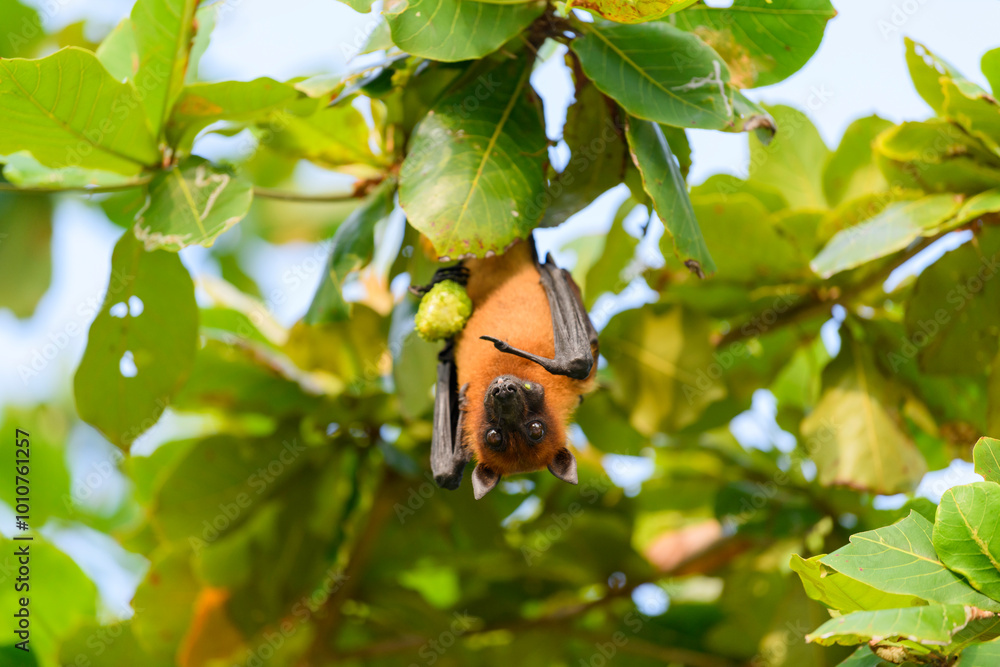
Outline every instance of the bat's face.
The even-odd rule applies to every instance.
[[[546,399],[545,387],[536,380],[528,380],[512,375],[503,375],[495,378],[487,387],[482,400],[482,418],[471,420],[469,426],[477,429],[471,434],[475,441],[478,464],[473,473],[473,482],[477,498],[492,489],[503,474],[536,470],[547,466],[557,477],[576,484],[576,465],[571,453],[565,447],[566,435],[564,425],[554,416]]]

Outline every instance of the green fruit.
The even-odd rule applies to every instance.
[[[422,298],[415,319],[416,329],[421,338],[431,342],[452,337],[463,329],[472,312],[472,303],[463,286],[451,280],[446,280],[434,285]]]

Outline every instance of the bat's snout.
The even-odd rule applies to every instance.
[[[518,393],[518,389],[517,384],[512,380],[500,376],[492,385],[489,393],[495,399],[506,402],[516,397]]]

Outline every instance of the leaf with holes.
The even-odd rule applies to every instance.
[[[535,1],[516,4],[496,4],[463,0],[388,0],[384,10],[394,44],[408,53],[433,60],[452,62],[480,58],[494,51],[521,32],[544,11],[545,3]]]
[[[130,17],[136,45],[138,64],[133,83],[144,93],[141,100],[154,135],[159,137],[174,103],[183,87],[194,30],[194,17],[199,0],[138,0],[133,7]]]
[[[975,472],[983,476],[986,481],[1000,483],[1000,440],[983,436],[976,444],[974,450]]]
[[[195,244],[211,246],[217,237],[242,219],[248,213],[253,197],[252,187],[249,181],[229,169],[214,165],[200,157],[190,157],[171,169],[159,172],[149,186],[149,199],[146,208],[139,212],[134,229],[135,236],[143,242],[147,250],[160,249],[177,250]]]
[[[629,118],[626,125],[626,134],[632,159],[640,171],[644,190],[652,198],[654,206],[667,231],[661,239],[661,250],[665,256],[675,253],[691,271],[700,277],[713,272],[716,268],[704,239],[693,209],[685,180],[660,127],[655,123],[634,118]]]
[[[949,569],[963,575],[972,586],[995,600],[1000,600],[1000,493],[1000,485],[993,482],[980,482],[951,488],[944,493],[938,507],[933,534],[934,546],[942,561]]]
[[[395,182],[390,179],[383,183],[369,199],[353,211],[349,217],[339,226],[332,240],[326,270],[305,317],[305,322],[310,325],[315,324],[343,321],[350,318],[351,306],[344,300],[342,292],[343,284],[348,274],[366,265],[371,259],[374,249],[374,226],[392,211]]]
[[[197,309],[191,277],[176,254],[162,251],[147,252],[131,232],[126,232],[115,246],[110,282],[103,305],[90,329],[86,348],[74,379],[74,392],[79,416],[98,429],[113,443],[124,450],[140,435],[154,424],[188,375],[194,363],[198,329]]]
[[[971,605],[991,611],[1000,611],[1000,604],[972,588],[958,575],[947,568],[939,558],[932,541],[933,524],[916,512],[911,512],[907,517],[891,525],[851,536],[849,544],[820,559],[821,563],[851,578],[888,593],[916,596],[930,603]]]
[[[959,85],[963,92],[972,95],[983,92],[981,88],[968,80],[950,64],[930,51],[927,47],[904,36],[906,53],[905,58],[913,84],[920,96],[938,113],[943,112],[944,102],[943,81],[952,81]]]
[[[729,70],[722,58],[696,36],[662,22],[628,25],[599,22],[579,25],[583,36],[573,41],[571,48],[578,56],[584,72],[602,92],[616,100],[631,116],[675,126],[721,130],[733,122],[733,105],[727,90]]]
[[[93,53],[71,46],[40,60],[0,59],[0,125],[5,129],[0,134],[0,154],[11,154],[23,150],[29,151],[35,159],[46,166],[56,168],[72,166],[107,170],[132,175],[160,161],[156,143],[141,108],[137,103],[138,94],[130,84],[118,82],[105,70]]]
[[[722,8],[701,3],[676,15],[671,21],[701,38],[727,61],[732,75],[732,83],[739,88],[751,88],[773,84],[783,80],[800,69],[819,48],[827,22],[837,14],[829,0],[736,0],[730,6]]]
[[[540,109],[527,95],[530,69],[521,61],[511,61],[440,101],[417,126],[412,137],[409,152],[401,168],[399,199],[410,223],[430,239],[439,255],[452,258],[468,255],[482,257],[488,254],[501,253],[516,239],[523,238],[535,227],[544,210],[545,198],[543,165],[546,158],[546,141]]]

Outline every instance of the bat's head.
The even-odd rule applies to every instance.
[[[468,427],[475,429],[470,435],[474,440],[478,462],[472,476],[475,498],[480,498],[495,487],[502,475],[539,469],[546,466],[557,478],[573,484],[577,483],[576,460],[565,446],[566,436],[563,418],[553,408],[542,383],[512,375],[501,375],[491,381],[483,395],[481,418],[468,420]],[[480,411],[472,406],[475,413]]]

